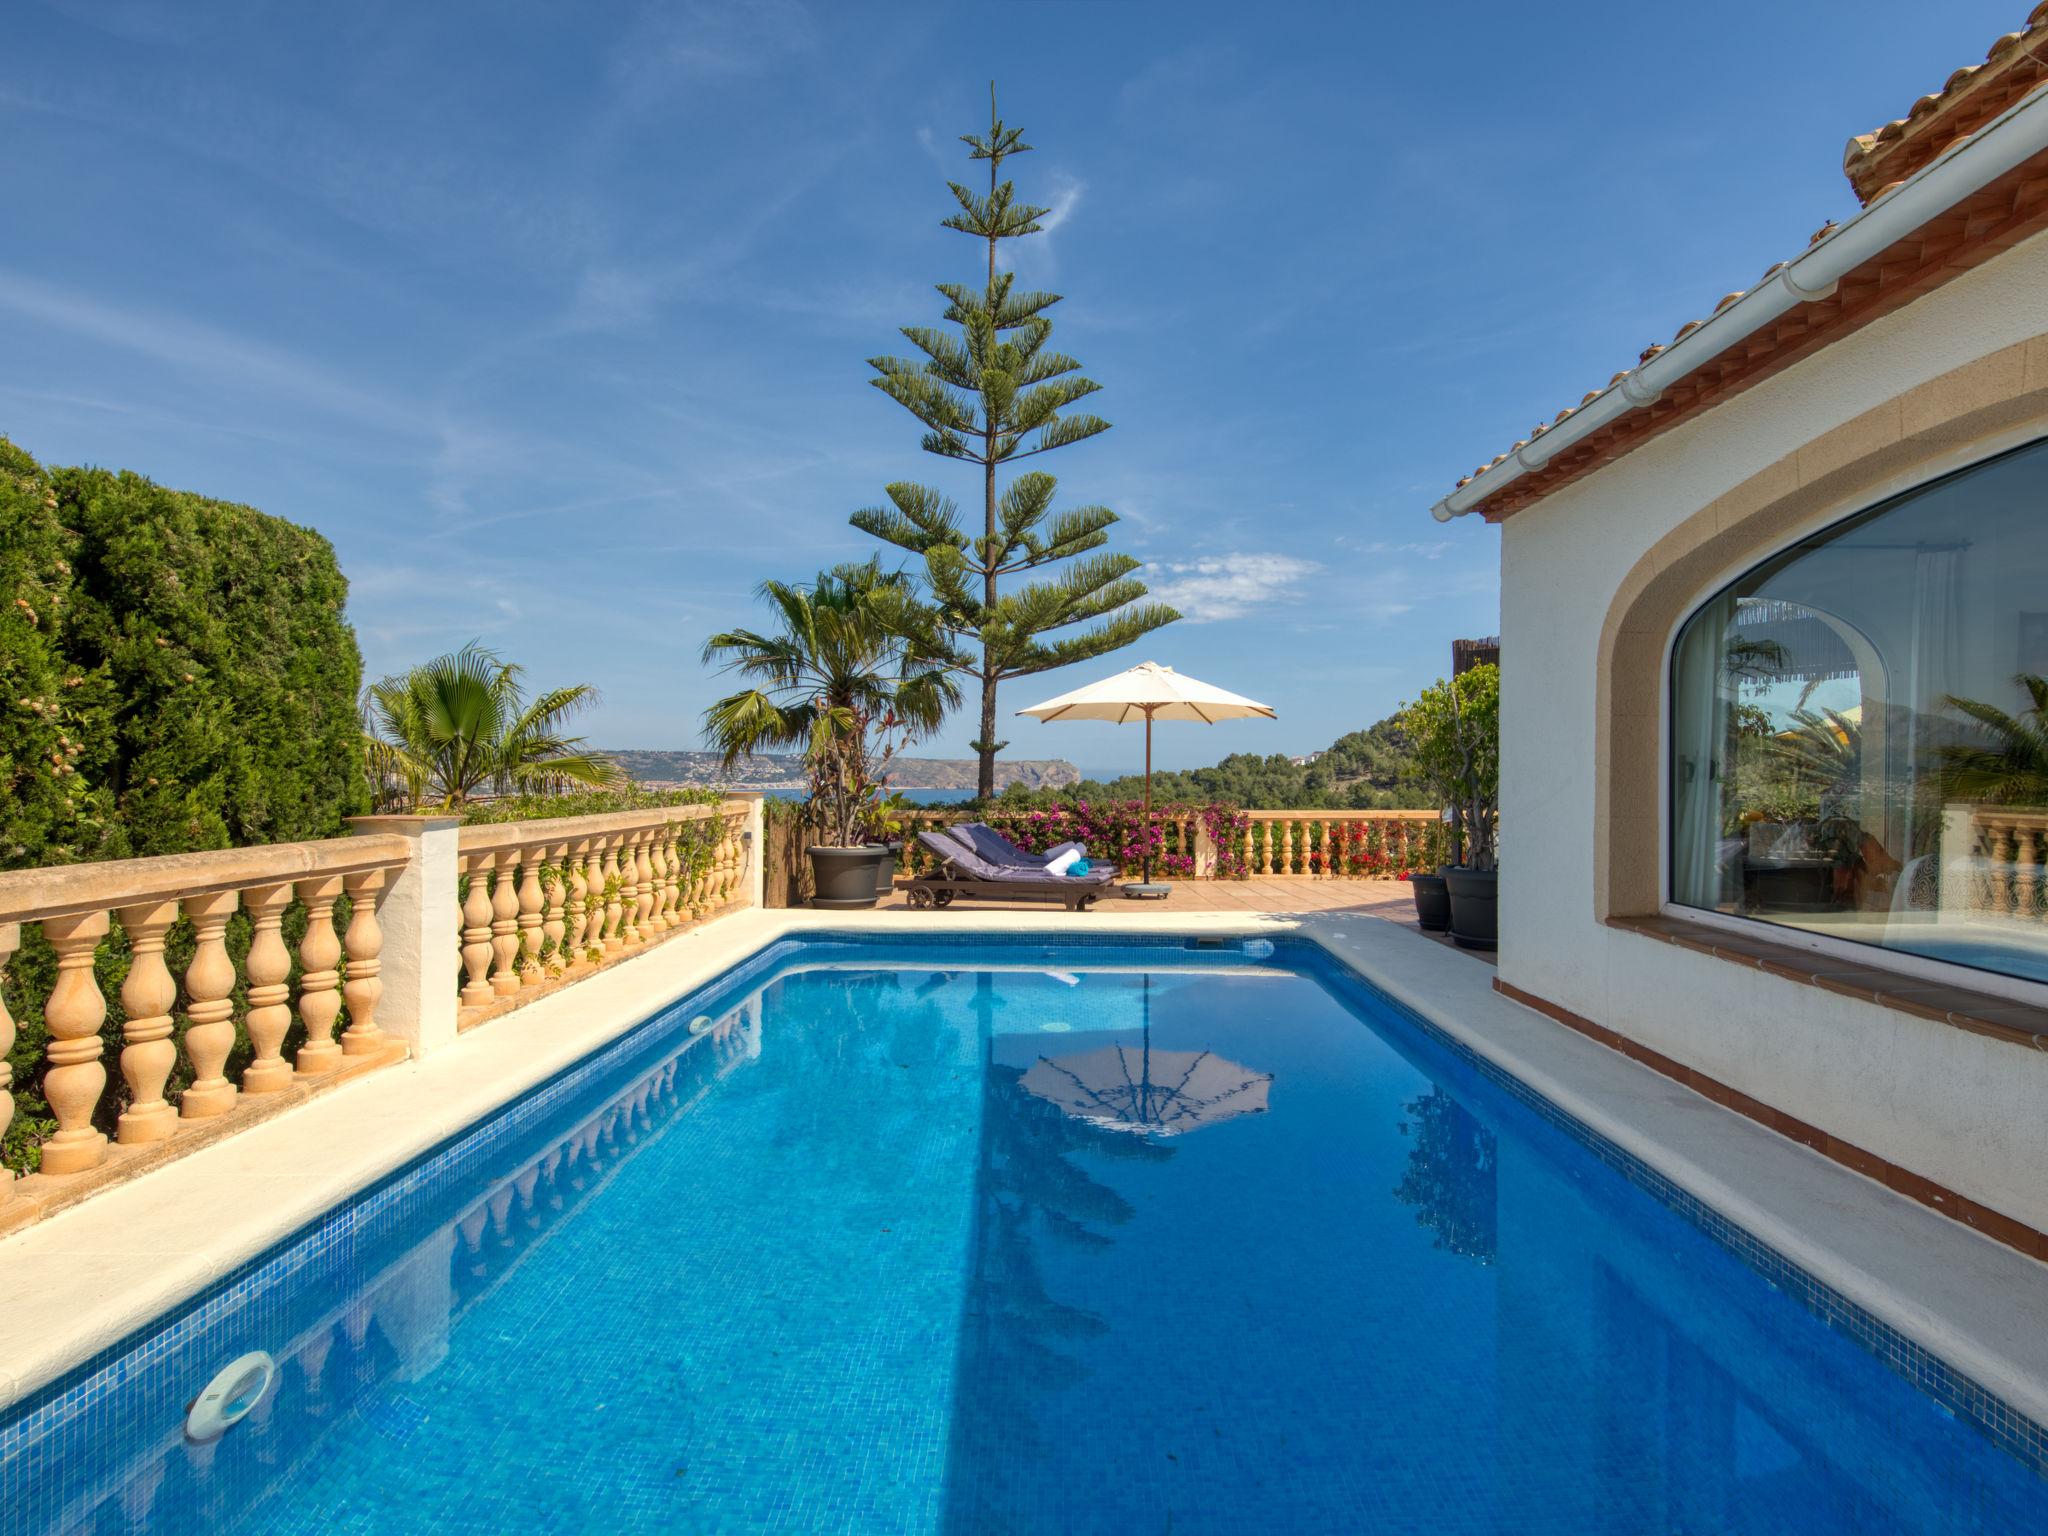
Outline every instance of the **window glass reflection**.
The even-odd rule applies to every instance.
[[[2035,980],[2048,981],[2048,527],[2048,443],[2035,444],[1921,489],[1835,526],[1772,558],[1715,596],[1686,622],[1674,650],[1670,811],[1673,901]]]

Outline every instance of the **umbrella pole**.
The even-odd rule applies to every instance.
[[[1146,706],[1144,710],[1145,720],[1145,762],[1143,883],[1149,886],[1152,880],[1151,867],[1152,801],[1152,740],[1153,706]]]

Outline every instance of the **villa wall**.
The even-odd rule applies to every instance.
[[[1662,890],[1665,657],[1675,625],[1706,595],[1783,543],[1935,476],[2048,432],[2048,235],[2026,242],[1502,523],[1503,767],[1502,982],[1618,1033],[1793,1118],[2040,1231],[2047,1231],[2048,1053],[1788,979],[1611,926],[1607,919],[1656,913]]]

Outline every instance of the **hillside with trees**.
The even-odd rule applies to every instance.
[[[1157,803],[1226,803],[1255,809],[1370,809],[1435,808],[1435,801],[1425,788],[1412,780],[1413,752],[1396,715],[1363,730],[1346,733],[1312,761],[1299,764],[1286,755],[1230,754],[1211,767],[1154,772],[1153,797]],[[1089,779],[1050,792],[1015,788],[1005,793],[1004,800],[1136,799],[1144,792],[1142,776],[1129,775],[1108,781]]]

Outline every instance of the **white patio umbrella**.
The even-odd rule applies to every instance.
[[[1105,720],[1123,724],[1142,715],[1145,725],[1145,802],[1147,849],[1143,873],[1146,887],[1150,887],[1149,831],[1151,806],[1152,726],[1155,719],[1215,723],[1221,720],[1255,717],[1277,719],[1273,708],[1149,661],[1116,675],[1017,712],[1047,722],[1058,720]]]

